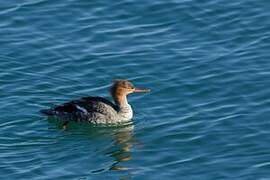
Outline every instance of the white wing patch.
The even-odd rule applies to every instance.
[[[88,111],[84,108],[78,105],[75,105],[77,109],[86,114],[88,114]]]

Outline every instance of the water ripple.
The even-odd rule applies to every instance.
[[[188,179],[267,179],[269,175],[269,132],[270,124],[268,118],[270,101],[268,100],[269,74],[269,17],[267,2],[236,1],[225,3],[219,0],[203,2],[194,0],[178,1],[143,1],[123,0],[116,3],[72,0],[67,2],[39,0],[32,1],[24,0],[19,2],[2,3],[0,14],[1,21],[0,72],[0,143],[1,177],[43,179],[136,179],[171,179],[182,176]],[[153,92],[143,95],[132,95],[128,98],[134,109],[134,128],[106,129],[73,125],[67,132],[61,130],[61,125],[46,119],[38,113],[40,109],[83,96],[94,95],[109,97],[108,90],[113,79],[128,78],[140,87],[150,88]]]

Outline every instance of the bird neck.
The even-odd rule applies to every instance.
[[[115,96],[113,97],[115,102],[118,107],[119,108],[118,113],[119,116],[122,121],[127,121],[131,120],[133,116],[133,112],[132,108],[129,104],[127,98],[127,97],[124,93],[123,95],[119,94],[121,95]]]
[[[115,94],[117,95],[113,96],[113,98],[117,106],[121,109],[121,108],[129,106],[127,98],[128,97],[124,94]]]

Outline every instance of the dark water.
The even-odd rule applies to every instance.
[[[109,1],[57,0],[2,0],[0,4],[0,119],[0,179],[188,179],[208,180],[227,179],[259,179],[263,180],[270,179],[270,89],[270,3],[265,0],[227,0],[170,0],[166,1],[132,0]],[[108,90],[112,79],[123,78],[132,80],[136,85],[153,89],[150,94],[133,95],[129,98],[135,112],[134,122],[132,126],[113,128],[73,125],[66,131],[61,130],[58,123],[39,114],[40,109],[84,96],[95,95],[108,97]]]

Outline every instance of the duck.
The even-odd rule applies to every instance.
[[[110,89],[110,93],[114,102],[109,101],[105,98],[97,96],[93,96],[83,97],[79,99],[70,101],[53,107],[48,109],[42,109],[41,113],[50,117],[54,117],[63,120],[64,123],[62,128],[66,128],[67,124],[72,121],[75,122],[85,122],[95,124],[113,124],[127,122],[132,120],[133,116],[133,111],[131,106],[128,101],[128,95],[134,93],[143,93],[150,92],[150,89],[136,88],[130,81],[123,79],[125,80],[114,80],[114,81]]]

